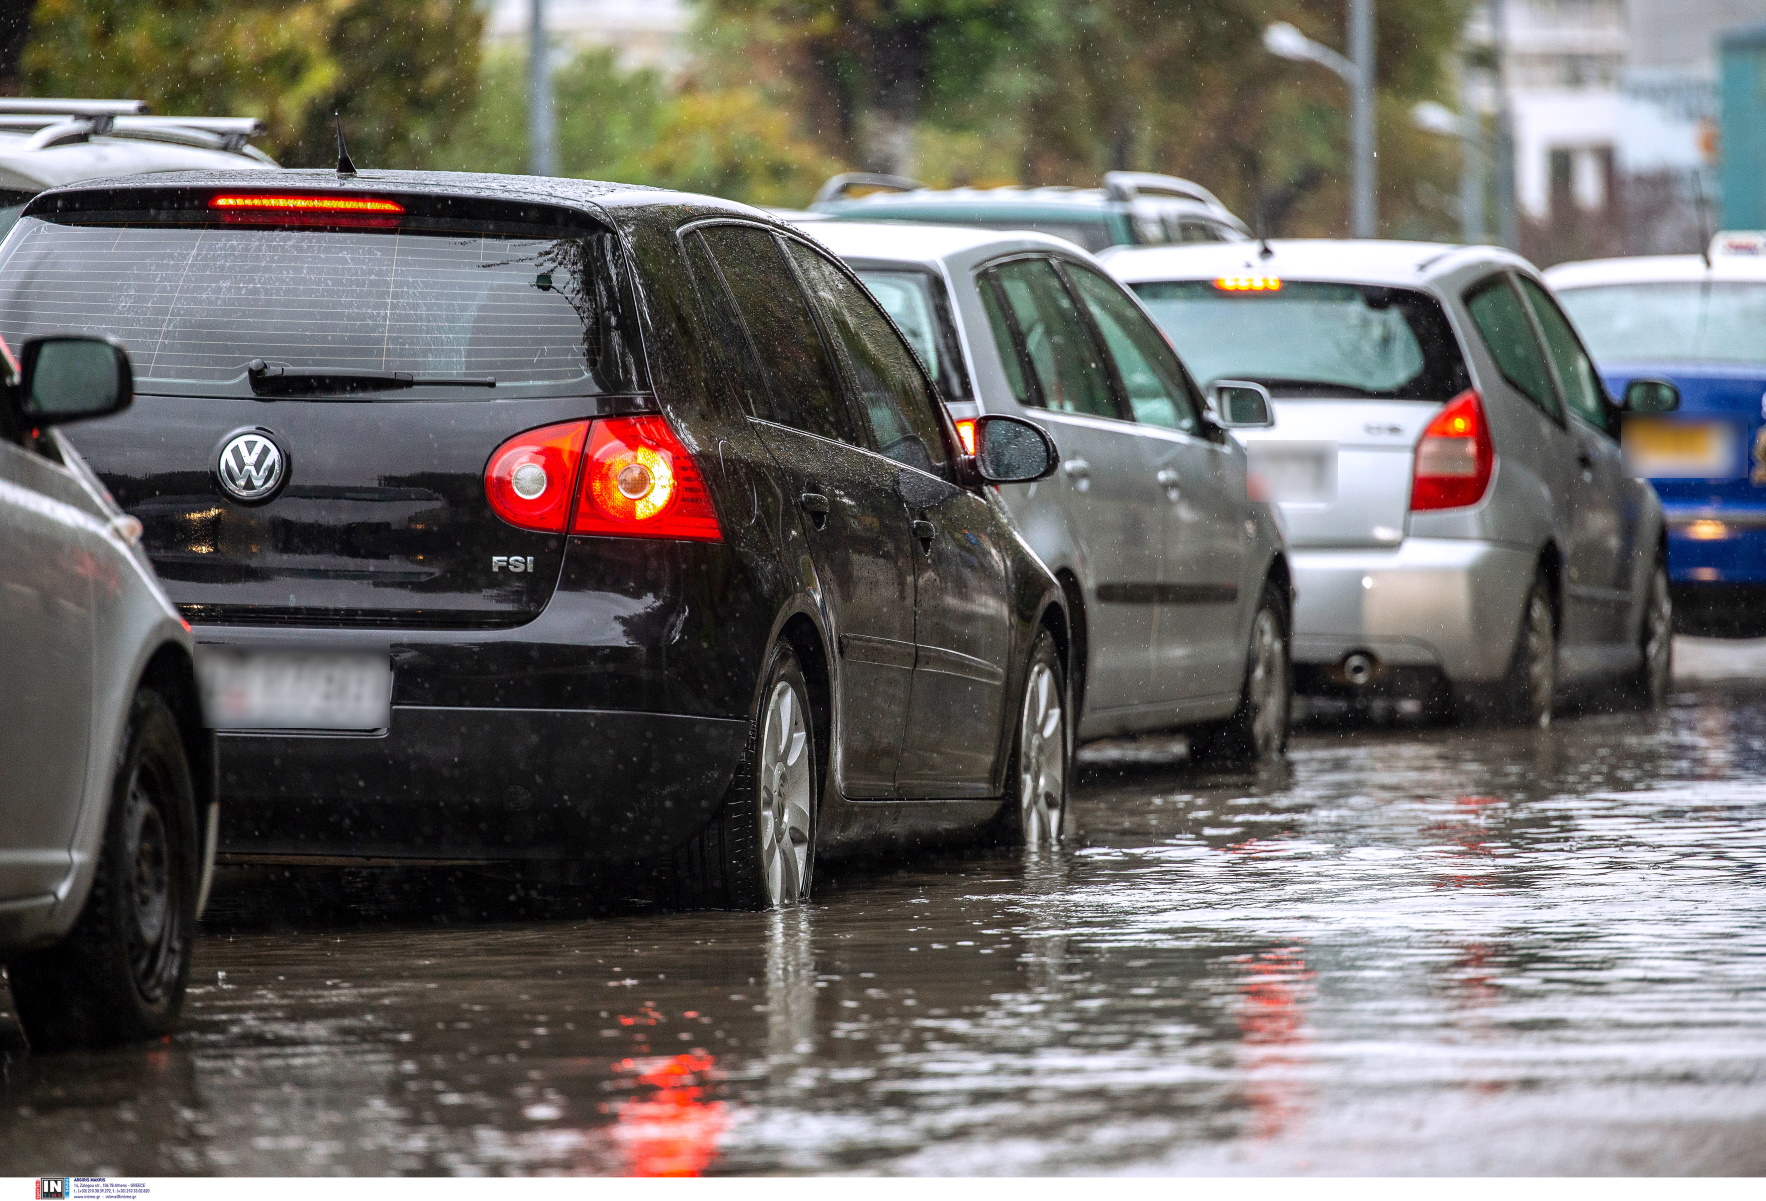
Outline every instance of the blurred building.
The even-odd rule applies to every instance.
[[[564,51],[597,46],[613,48],[622,67],[655,66],[672,70],[684,61],[690,21],[686,0],[544,0],[546,26],[553,44]],[[525,42],[528,36],[532,0],[489,0],[486,39],[493,43]]]
[[[1512,118],[1514,186],[1523,252],[1543,262],[1605,254],[1693,250],[1705,225],[1717,220],[1718,37],[1727,30],[1766,21],[1766,0],[1488,0],[1468,31],[1469,44],[1497,61]],[[1494,92],[1486,87],[1485,108],[1494,109]]]

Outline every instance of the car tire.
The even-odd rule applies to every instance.
[[[1672,683],[1673,665],[1673,605],[1666,562],[1659,558],[1654,563],[1644,600],[1645,608],[1640,630],[1640,649],[1642,660],[1630,680],[1629,691],[1639,706],[1648,711],[1655,711],[1663,706]]]
[[[1039,849],[1061,843],[1070,828],[1069,805],[1073,736],[1066,676],[1053,636],[1045,629],[1038,632],[1028,660],[1020,702],[1012,714],[1015,724],[1008,774],[1008,795],[997,824],[1005,842]]]
[[[745,750],[718,814],[673,858],[679,901],[686,907],[753,911],[794,906],[810,899],[815,861],[815,836],[822,780],[818,768],[814,719],[806,677],[791,646],[780,642],[771,652]]]
[[[1252,629],[1239,705],[1230,717],[1193,728],[1190,735],[1190,761],[1199,765],[1263,763],[1277,758],[1286,751],[1292,702],[1291,629],[1286,593],[1276,582],[1266,580]]]
[[[1496,717],[1506,724],[1521,727],[1545,728],[1551,724],[1556,698],[1557,664],[1557,632],[1548,579],[1542,569],[1535,577],[1524,604],[1509,672],[1496,689]]]
[[[91,891],[73,929],[58,945],[11,959],[7,965],[15,1011],[32,1048],[43,1051],[110,1046],[165,1037],[176,1028],[184,998],[196,925],[201,852],[193,783],[178,723],[164,698],[144,688],[133,697],[112,788],[102,845]]]

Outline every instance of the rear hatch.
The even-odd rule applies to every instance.
[[[218,208],[213,190],[125,190],[62,195],[77,211],[29,212],[0,252],[0,332],[10,342],[53,330],[112,334],[128,346],[136,374],[137,402],[122,416],[74,430],[74,441],[122,506],[144,522],[144,543],[173,599],[193,622],[260,624],[493,626],[523,623],[544,608],[557,582],[565,538],[511,527],[491,510],[482,477],[491,454],[510,436],[539,426],[644,406],[618,240],[586,214],[534,206],[369,193],[361,185],[326,197],[386,200],[381,212],[296,210]]]
[[[1275,424],[1271,429],[1235,431],[1248,450],[1251,472],[1282,507],[1288,544],[1297,547],[1372,547],[1397,545],[1404,537],[1410,501],[1414,447],[1439,405],[1413,402],[1328,399],[1276,399]]]
[[[1461,347],[1439,302],[1424,290],[1383,285],[1286,279],[1277,274],[1278,253],[1267,274],[1233,274],[1211,279],[1134,282],[1130,284],[1200,381],[1245,380],[1265,385],[1274,401],[1274,428],[1238,432],[1267,495],[1282,504],[1288,543],[1296,547],[1396,547],[1406,535],[1414,449],[1431,417],[1470,385]]]

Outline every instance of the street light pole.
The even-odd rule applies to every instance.
[[[1507,32],[1504,0],[1490,0],[1489,17],[1492,32],[1496,105],[1494,125],[1494,171],[1498,245],[1516,250],[1518,243],[1518,221],[1515,168],[1514,122],[1507,85]]]
[[[528,82],[529,174],[550,177],[556,174],[556,166],[550,60],[546,38],[544,0],[530,0],[530,36]]]
[[[1351,232],[1355,238],[1373,238],[1377,231],[1374,60],[1374,0],[1349,0],[1349,57],[1310,39],[1288,22],[1274,22],[1266,28],[1262,39],[1267,50],[1285,59],[1314,62],[1334,72],[1349,86],[1351,101]]]
[[[1377,208],[1376,155],[1374,121],[1374,0],[1349,0],[1349,57],[1353,65],[1351,116],[1353,129],[1352,146],[1352,231],[1355,238],[1372,238],[1376,236]]]

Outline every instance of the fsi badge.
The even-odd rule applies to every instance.
[[[66,1201],[72,1194],[70,1178],[38,1178],[36,1182],[36,1201]]]

